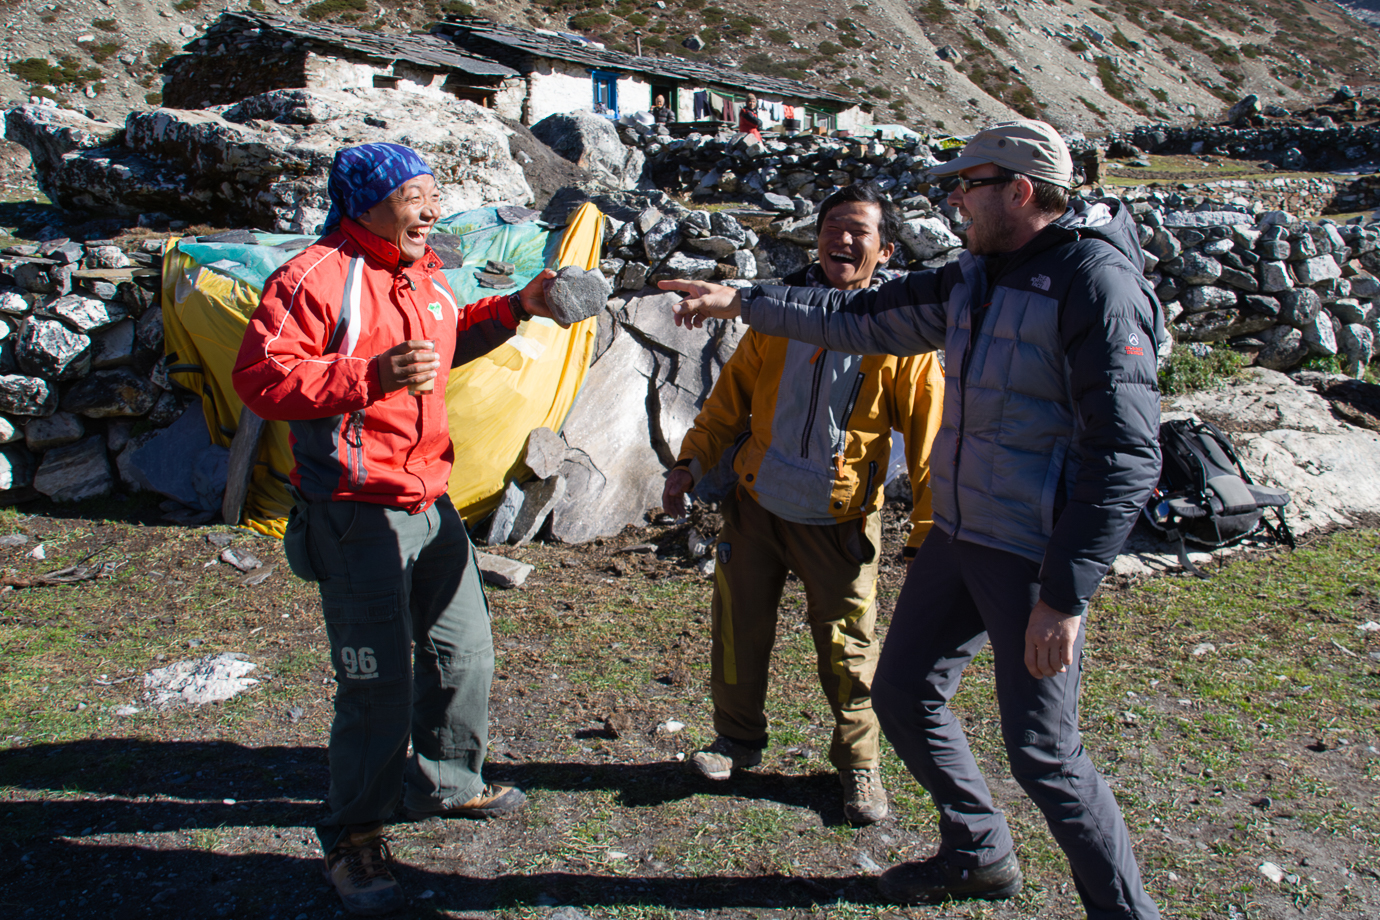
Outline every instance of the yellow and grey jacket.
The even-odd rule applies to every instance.
[[[783,519],[802,524],[832,524],[860,518],[881,507],[893,428],[903,433],[914,502],[906,555],[912,555],[932,525],[929,467],[929,450],[940,425],[943,402],[943,370],[933,353],[906,357],[849,355],[749,329],[727,363],[680,448],[678,466],[687,466],[696,482],[730,450],[739,484],[765,509]],[[798,284],[818,283],[817,267],[812,265],[809,279],[785,279]]]

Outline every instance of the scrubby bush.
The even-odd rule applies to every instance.
[[[69,84],[82,87],[101,78],[104,74],[97,68],[82,68],[80,63],[76,58],[69,56],[62,56],[55,65],[44,58],[31,58],[9,62],[8,67],[9,72],[20,79],[36,85],[51,85],[56,86]]]
[[[159,41],[151,44],[146,51],[146,58],[153,67],[159,67],[174,55],[176,49],[170,44],[163,41]]]
[[[88,46],[87,50],[95,62],[99,63],[103,63],[112,56],[118,53],[123,47],[121,43],[117,42],[104,42]]]
[[[321,21],[348,13],[363,13],[369,11],[369,3],[365,0],[321,0],[305,8],[302,14],[304,18],[314,21]]]
[[[91,22],[96,29],[107,32],[119,32],[119,26],[116,20],[112,19],[98,19]]]
[[[1168,358],[1158,372],[1159,387],[1163,395],[1175,395],[1208,388],[1231,380],[1240,373],[1244,365],[1243,357],[1229,348],[1221,347],[1212,348],[1201,356],[1192,346],[1176,345]]]
[[[568,21],[569,27],[578,30],[594,30],[608,25],[612,21],[610,14],[594,11],[589,11],[572,16]]]

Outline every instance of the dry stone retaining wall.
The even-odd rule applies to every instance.
[[[156,297],[161,275],[156,266],[164,241],[150,240],[146,250],[128,254],[107,241],[75,242],[60,237],[38,245],[11,247],[0,254],[0,446],[0,505],[42,495],[63,501],[106,495],[118,487],[129,454],[143,443],[135,428],[160,428],[171,424],[196,397],[172,392],[163,363],[162,311]]]

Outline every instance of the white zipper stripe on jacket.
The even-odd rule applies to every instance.
[[[343,306],[348,314],[345,340],[340,350],[342,354],[351,355],[358,341],[362,324],[361,312],[362,306],[362,276],[365,259],[361,256],[357,256],[351,260],[346,288],[347,301]]]
[[[439,272],[431,278],[433,288],[449,303],[453,317],[458,325],[458,303],[449,288],[448,283]]]

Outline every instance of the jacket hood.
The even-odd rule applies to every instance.
[[[1076,197],[1070,199],[1070,205],[1064,214],[1050,225],[1051,229],[1074,238],[1092,238],[1101,239],[1111,244],[1130,260],[1137,270],[1143,272],[1145,265],[1144,255],[1139,242],[1139,234],[1129,208],[1122,202],[1116,199],[1090,200]]]

